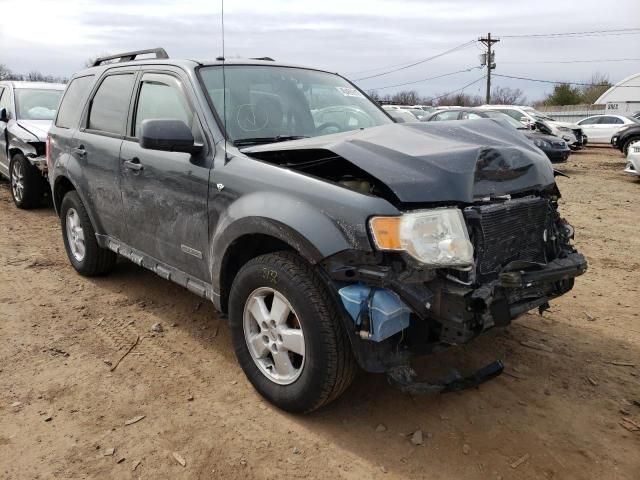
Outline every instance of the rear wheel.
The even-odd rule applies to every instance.
[[[234,348],[241,367],[257,391],[276,406],[290,412],[310,412],[327,404],[337,398],[352,382],[356,369],[348,338],[335,304],[322,280],[308,263],[295,254],[282,252],[258,257],[244,265],[233,281],[229,301],[229,317]]]
[[[30,209],[36,207],[42,203],[43,196],[45,191],[46,183],[43,177],[37,169],[28,160],[23,154],[17,154],[12,157],[9,171],[12,197],[15,204],[18,208],[25,209]]]
[[[69,191],[61,202],[60,215],[63,238],[66,251],[69,259],[75,269],[84,276],[95,276],[108,273],[115,265],[118,256],[113,252],[100,247],[97,242],[94,229],[87,212],[78,194],[74,191]]]

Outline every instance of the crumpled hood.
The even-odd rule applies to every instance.
[[[296,151],[324,149],[338,155],[387,185],[402,203],[460,202],[469,203],[481,198],[547,189],[554,184],[553,168],[545,155],[517,130],[504,127],[489,119],[467,121],[391,124],[349,132],[245,148],[241,151],[249,156],[263,152]]]
[[[38,141],[45,142],[49,130],[52,124],[52,120],[23,120],[21,119],[17,121],[18,125],[36,137],[33,141]]]

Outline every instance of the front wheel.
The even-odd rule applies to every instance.
[[[281,252],[257,257],[244,265],[234,280],[229,297],[229,316],[234,349],[241,367],[256,390],[277,407],[293,413],[310,412],[327,404],[342,394],[351,383],[356,371],[355,363],[339,312],[323,281],[308,263],[294,253]]]
[[[631,144],[635,142],[640,141],[640,137],[633,137],[628,140],[625,143],[622,150],[625,157],[627,156],[630,148]]]
[[[30,209],[39,205],[42,201],[45,192],[46,182],[40,173],[28,160],[24,155],[18,153],[12,158],[9,172],[12,198],[16,206],[21,209]]]

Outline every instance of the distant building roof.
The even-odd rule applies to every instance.
[[[604,104],[612,102],[618,102],[622,103],[627,102],[640,102],[640,73],[635,74],[627,77],[605,91],[595,102],[595,104]]]

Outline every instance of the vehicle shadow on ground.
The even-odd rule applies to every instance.
[[[545,317],[528,314],[505,329],[492,331],[468,345],[445,352],[442,356],[456,359],[462,371],[470,371],[496,359],[505,362],[506,373],[477,389],[436,396],[410,396],[389,385],[384,375],[360,374],[345,395],[327,408],[306,416],[294,416],[272,409],[274,415],[286,417],[342,449],[348,450],[368,462],[406,473],[416,472],[428,462],[430,471],[441,471],[472,478],[481,477],[487,465],[502,465],[508,474],[513,462],[527,453],[535,458],[535,464],[522,469],[520,478],[532,478],[581,471],[586,464],[600,470],[627,462],[632,471],[637,445],[631,435],[619,426],[621,405],[611,405],[611,398],[638,399],[639,381],[634,367],[614,366],[610,362],[620,359],[640,365],[640,351],[638,347],[556,320],[553,312]],[[210,303],[181,288],[125,260],[121,260],[111,276],[90,280],[97,288],[126,295],[134,303],[141,302],[167,326],[181,319],[176,327],[197,339],[206,351],[214,351],[241,376],[232,348],[226,320],[218,317]],[[433,355],[417,362],[419,369],[440,364],[441,359]],[[412,445],[411,436],[417,429],[422,431],[423,445]],[[204,325],[215,328],[216,335],[202,335]],[[591,478],[592,471],[585,471],[585,478]],[[256,407],[261,399],[254,393]]]

